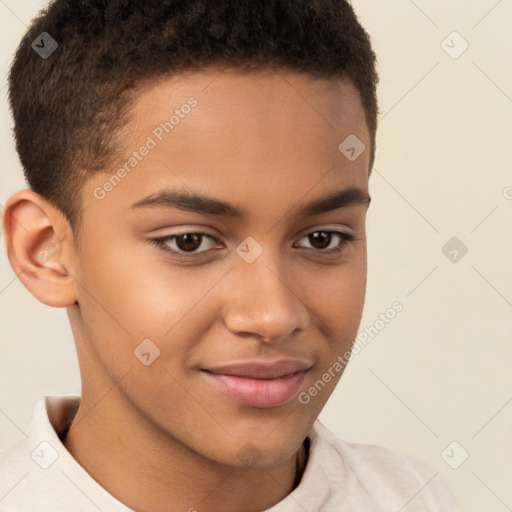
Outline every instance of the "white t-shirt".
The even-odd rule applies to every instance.
[[[309,435],[310,449],[307,465],[299,485],[291,494],[265,512],[460,512],[447,485],[437,472],[416,458],[382,446],[346,442],[338,439],[318,419]],[[37,401],[33,418],[25,437],[21,437],[0,456],[0,512],[134,512],[109,493],[85,471],[66,449],[61,441],[70,425],[80,396],[44,396]]]

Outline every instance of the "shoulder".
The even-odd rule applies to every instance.
[[[18,510],[14,506],[33,490],[38,474],[38,469],[44,468],[48,460],[40,454],[45,455],[44,447],[37,438],[38,430],[42,430],[44,423],[44,413],[46,409],[46,397],[41,397],[36,401],[33,418],[30,425],[26,431],[21,433],[16,440],[0,453],[0,496],[2,496],[2,510]]]
[[[447,484],[438,472],[420,459],[395,449],[382,445],[348,442],[339,438],[319,421],[314,424],[313,435],[317,437],[316,447],[328,461],[326,468],[330,476],[337,484],[350,485],[355,495],[364,496],[369,500],[375,499],[376,503],[388,503],[392,506],[404,507],[404,512],[420,511],[447,512],[455,512],[459,510],[452,493]]]
[[[15,494],[16,488],[23,490],[25,481],[31,470],[29,444],[27,438],[21,437],[0,453],[0,497],[7,498],[10,493]]]
[[[130,512],[130,510],[100,486],[70,454],[61,440],[75,413],[81,396],[70,395],[41,397],[36,403],[31,424],[23,435],[0,455],[0,506],[2,512],[24,512],[28,511],[47,512],[67,511],[80,512],[95,512],[102,510],[113,512]]]

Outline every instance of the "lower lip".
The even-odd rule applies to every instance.
[[[301,371],[278,378],[274,379],[256,379],[229,375],[217,374],[209,372],[203,372],[212,384],[223,393],[243,404],[259,408],[269,408],[281,406],[291,401],[297,394],[300,389],[307,372]]]

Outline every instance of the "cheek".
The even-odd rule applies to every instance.
[[[318,358],[318,363],[314,371],[308,377],[298,398],[298,407],[309,413],[313,419],[318,416],[342,376],[351,357],[350,351],[357,334],[360,324],[364,303],[366,280],[366,266],[363,264],[351,267],[350,271],[340,269],[336,276],[327,281],[322,293],[317,294],[314,308],[318,329],[322,334],[322,342],[315,347]]]
[[[364,254],[348,263],[329,268],[313,273],[305,273],[302,279],[304,295],[308,297],[308,304],[328,331],[331,336],[341,337],[345,339],[355,336],[358,330],[364,304],[366,289],[366,259]]]
[[[206,326],[205,317],[211,317],[214,305],[208,299],[208,294],[226,273],[226,269],[213,267],[176,266],[157,254],[155,248],[144,244],[134,247],[133,241],[129,244],[117,239],[116,243],[88,246],[85,254],[81,255],[80,279],[81,283],[79,301],[83,323],[90,341],[105,363],[111,365],[111,361],[119,361],[119,371],[134,360],[133,351],[146,339],[150,339],[162,352],[162,362],[172,346],[173,364],[179,365],[180,355],[186,354],[195,340],[201,339],[202,331]]]
[[[158,334],[171,328],[176,318],[180,316],[198,293],[194,292],[194,286],[177,272],[171,275],[167,270],[169,266],[159,259],[156,262],[151,247],[121,238],[111,242],[89,246],[81,257],[81,272],[83,287],[81,298],[84,304],[93,309],[103,311],[100,315],[105,328],[111,324],[136,337],[147,334],[149,330]]]
[[[309,296],[309,305],[314,314],[314,318],[319,330],[322,334],[322,342],[317,347],[319,359],[315,372],[311,375],[307,384],[307,389],[316,385],[309,396],[311,406],[317,409],[322,407],[338,381],[341,377],[348,361],[347,354],[350,350],[359,330],[364,304],[366,285],[366,260],[364,252],[346,264],[335,267],[324,273],[316,276],[313,284],[311,275],[304,277],[304,289],[316,290],[314,294]],[[318,381],[325,377],[324,384]]]

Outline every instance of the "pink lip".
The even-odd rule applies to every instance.
[[[204,374],[217,389],[233,398],[239,402],[253,407],[264,408],[278,407],[291,401],[297,394],[300,389],[306,374],[312,365],[302,361],[292,360],[286,360],[272,363],[260,362],[251,362],[228,365],[205,369]]]

